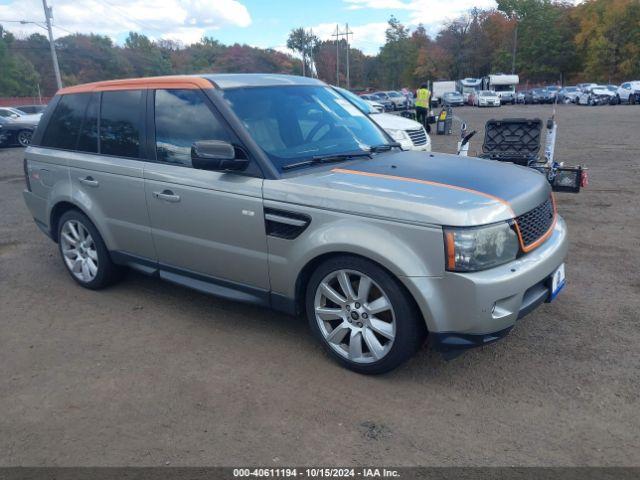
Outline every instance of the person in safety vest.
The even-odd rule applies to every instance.
[[[427,83],[423,83],[417,91],[416,94],[416,99],[415,103],[416,107],[416,117],[417,121],[421,123],[425,128],[428,132],[430,129],[427,120],[429,110],[431,93],[428,89]]]

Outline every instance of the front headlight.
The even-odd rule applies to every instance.
[[[399,141],[405,140],[407,138],[405,133],[404,130],[394,129],[386,129],[387,132],[394,140]]]
[[[503,222],[495,224],[479,227],[462,228],[450,227],[444,227],[446,269],[450,271],[469,272],[488,269],[514,260],[519,252],[519,244],[517,235],[509,223]]]

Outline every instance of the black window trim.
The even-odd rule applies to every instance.
[[[147,131],[145,114],[146,106],[146,101],[148,94],[148,89],[138,88],[127,88],[129,89],[107,90],[97,92],[100,96],[99,100],[98,115],[98,155],[100,155],[112,158],[118,158],[141,161],[152,161],[146,146],[146,139]],[[119,155],[115,155],[102,153],[101,136],[101,129],[102,101],[104,93],[112,93],[123,92],[126,91],[141,91],[141,96],[138,107],[138,117],[140,131],[139,134],[139,142],[138,157],[132,157]],[[86,152],[78,152],[81,153],[88,153]]]
[[[101,101],[99,95],[96,94],[96,92],[88,92],[89,100],[86,105],[84,110],[80,128],[77,135],[75,145],[74,152],[82,153],[95,154],[99,153],[100,144],[99,140],[99,136],[100,106]],[[80,137],[84,129],[84,127],[87,121],[87,115],[89,107],[92,101],[97,98],[98,103],[97,120],[97,125],[96,152],[92,152],[82,151],[78,149]]]

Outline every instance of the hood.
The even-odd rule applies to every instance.
[[[422,128],[422,126],[419,122],[397,115],[385,113],[375,113],[370,116],[370,119],[377,123],[381,127],[386,130],[387,129],[414,130]]]
[[[615,93],[605,88],[593,88],[591,92],[591,93],[595,95],[609,96],[613,96],[616,94]]]
[[[377,155],[372,159],[347,162],[328,168],[310,170],[297,176],[278,180],[264,180],[264,199],[310,206],[325,209],[421,224],[457,226],[473,226],[511,219],[528,211],[544,202],[550,196],[550,186],[543,175],[532,169],[501,162],[470,157],[407,151]]]

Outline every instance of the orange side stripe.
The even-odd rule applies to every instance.
[[[463,191],[479,195],[500,202],[508,208],[514,218],[515,218],[515,214],[509,203],[505,200],[493,195],[473,189],[437,182],[418,179],[414,178],[375,173],[358,171],[354,170],[338,168],[333,168],[332,172],[358,175],[372,177],[416,183]]]

